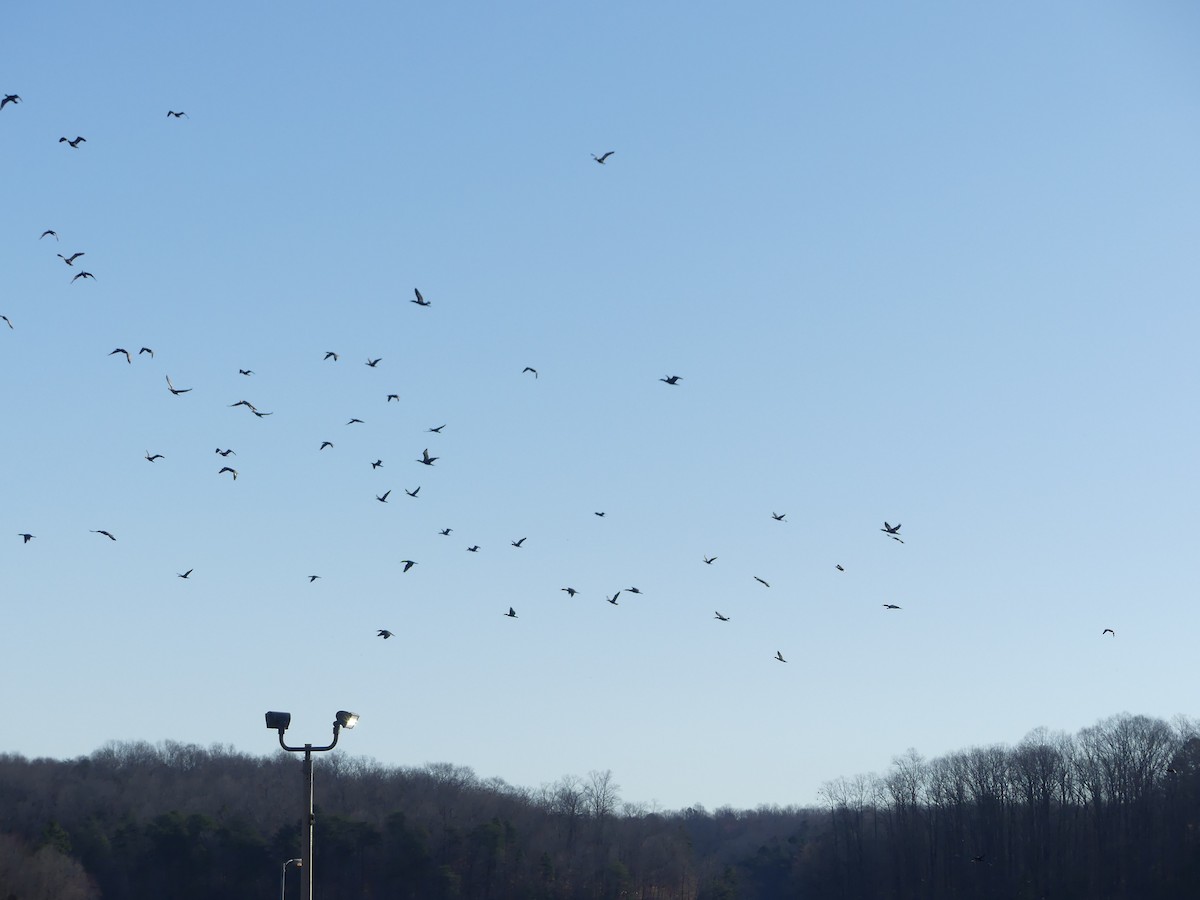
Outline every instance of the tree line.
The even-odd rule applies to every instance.
[[[315,885],[322,898],[482,898],[486,900],[773,900],[790,897],[902,900],[940,898],[1094,900],[1163,900],[1200,895],[1200,722],[1120,714],[1072,735],[1035,730],[1015,746],[978,747],[927,760],[913,749],[895,757],[888,773],[839,778],[823,786],[820,806],[658,810],[623,801],[611,771],[569,776],[531,790],[478,776],[469,768],[441,762],[408,769],[335,753],[318,761]],[[87,756],[65,761],[0,754],[0,897],[15,900],[141,900],[145,898],[260,898],[278,890],[283,862],[300,854],[302,801],[301,761],[281,751],[268,758],[168,741],[109,744]],[[290,891],[299,890],[298,872],[290,870]]]

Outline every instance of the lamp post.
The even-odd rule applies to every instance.
[[[286,900],[286,873],[288,866],[294,864],[303,867],[303,860],[299,858],[294,858],[286,861],[282,866],[281,879],[281,900]]]
[[[352,729],[360,718],[357,714],[341,710],[335,714],[332,742],[326,746],[317,746],[307,743],[302,746],[288,746],[284,740],[284,733],[290,725],[291,715],[286,712],[268,711],[265,715],[267,729],[277,730],[280,745],[286,752],[304,752],[304,769],[306,786],[305,838],[300,859],[297,863],[304,871],[302,879],[303,890],[302,895],[303,900],[313,900],[313,836],[315,820],[313,801],[313,768],[312,753],[332,750],[337,744],[341,728]]]

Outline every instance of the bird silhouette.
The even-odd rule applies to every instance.
[[[244,369],[238,369],[240,375],[246,376],[250,376],[254,374],[252,370]]]
[[[414,290],[416,299],[409,301],[418,305],[426,307],[431,306],[430,302],[425,300],[419,289],[414,288]]]
[[[380,502],[386,503],[387,499],[391,492],[390,488],[388,491],[381,495],[376,495],[376,499]]]
[[[399,394],[388,394],[385,402],[399,401]]]
[[[573,588],[569,587],[565,587],[561,589],[561,591],[568,593],[569,597],[574,597],[578,592]]]
[[[883,524],[883,528],[879,530],[891,535],[897,535],[902,526],[899,522],[896,526],[892,526],[885,520]]]
[[[843,572],[845,571],[842,565],[836,563],[835,567],[838,571]]]
[[[155,454],[151,455],[147,449],[145,457],[148,461],[153,462],[159,459],[166,458],[161,454]]]
[[[13,329],[13,325],[10,319],[5,315],[0,315],[0,319],[1,319],[7,324],[10,329]]]
[[[723,616],[719,611],[715,611],[715,619],[722,621],[729,621],[731,617]]]
[[[230,449],[221,450],[220,448],[215,449],[215,453],[224,457],[228,457],[230,455],[236,455],[236,452],[234,450]]]
[[[658,379],[669,385],[677,385],[681,379],[681,376],[673,375]]]
[[[86,142],[85,138],[78,136],[73,140],[71,140],[64,136],[59,139],[59,143],[66,142],[72,149],[77,149],[80,143]]]
[[[368,359],[365,364],[369,367],[373,368],[377,366],[380,361],[381,363],[382,358],[377,358],[373,360],[369,358]]]
[[[332,442],[328,441],[323,441],[319,447],[319,451],[324,449],[328,447],[332,448],[334,446]]]
[[[20,533],[18,536],[22,537],[23,540],[23,544],[27,544],[31,540],[35,538],[35,535],[28,533]]]
[[[522,537],[522,538],[516,541],[512,541],[511,545],[516,548],[520,548],[526,539],[526,537]]]
[[[131,355],[126,349],[122,348],[116,348],[107,355],[113,355],[122,354],[127,358],[127,363],[131,364],[132,360]]]
[[[532,367],[527,366],[522,370],[522,374],[527,373],[525,372],[530,372],[534,374],[536,380],[538,377],[538,373],[536,369]]]
[[[389,630],[385,629],[381,629],[377,631],[377,636],[382,638],[386,640],[393,636],[393,632]]]
[[[594,515],[602,518],[606,516],[606,512],[602,511],[595,511]]]
[[[221,468],[218,472],[218,474],[222,474],[226,472],[231,473],[233,480],[236,481],[238,476],[237,470],[228,466],[226,466]]]
[[[95,280],[95,277],[91,272],[82,271],[73,276],[70,283],[73,283],[77,280],[82,278]]]
[[[594,155],[596,154],[592,154],[592,158],[599,164],[603,165],[609,157],[613,155],[615,151],[608,151],[599,156]]]
[[[784,521],[786,514],[779,514],[772,512],[772,518],[776,521]]]
[[[703,558],[703,563],[712,565],[711,564],[716,561],[717,557],[709,557],[705,555]]]
[[[516,618],[518,617],[514,610],[511,606],[507,613],[503,614],[504,616],[512,618]]]
[[[761,578],[757,576],[753,576],[755,580],[759,582],[765,586],[769,588],[771,586],[766,581]]]
[[[1115,629],[1107,628],[1102,631],[1102,636],[1105,634],[1111,634],[1115,637]]]
[[[0,101],[0,111],[7,105],[10,104],[16,105],[20,103],[21,99],[19,95],[13,94],[11,95],[5,95]]]
[[[411,568],[417,564],[415,561],[405,559],[401,561],[404,565],[402,572],[408,572]]]
[[[230,408],[241,406],[246,406],[251,412],[257,412],[256,408],[253,404],[245,400],[241,400],[229,405]]]
[[[179,389],[174,386],[169,377],[167,374],[166,380],[170,394],[177,396],[191,391],[193,389]]]
[[[352,418],[345,424],[347,425],[359,423],[357,424],[364,424],[363,420],[356,418]]]
[[[92,533],[97,533],[102,535],[108,538],[113,541],[116,541],[116,537],[106,530],[92,530]]]
[[[617,601],[620,591],[618,591],[611,597],[606,597],[607,602],[613,605],[619,605]]]
[[[187,579],[195,569],[189,569],[183,573],[177,573],[177,577],[183,579]]]
[[[335,362],[339,360],[339,356],[336,352],[330,351],[325,352],[324,361],[332,358]]]
[[[438,532],[440,535],[447,536],[451,535],[452,529],[450,528],[444,528]]]
[[[146,354],[148,353],[153,360],[154,357],[154,352],[151,348],[147,347],[141,347],[138,352],[138,355]]]
[[[188,117],[186,112],[181,111],[177,112],[168,110],[167,117],[172,117],[177,118]]]
[[[775,654],[775,659],[781,662],[788,662],[782,655],[781,651],[777,651],[776,656]]]
[[[447,426],[444,424],[435,428],[431,428],[427,429],[428,432],[435,433],[439,433]]]
[[[881,605],[887,609],[898,610],[903,607],[894,604],[886,603]]]
[[[624,590],[628,593],[637,594],[643,593],[636,587],[631,587]]]
[[[433,457],[429,456],[427,448],[423,452],[423,458],[415,460],[428,466],[433,464],[440,457]]]
[[[311,584],[315,582],[315,580],[319,579],[321,576],[313,574],[313,575],[306,576],[309,578]]]
[[[273,412],[262,412],[255,409],[253,413],[255,416],[260,418],[268,416],[273,415]]]
[[[416,498],[421,488],[419,485],[418,487],[411,491],[405,489],[406,494],[411,497]]]
[[[479,545],[473,545],[469,547],[468,546],[467,551],[470,552],[478,552],[480,548]]]
[[[55,254],[60,258],[69,266],[73,266],[74,260],[86,254],[82,252],[77,252],[68,257],[67,257],[62,254]]]
[[[47,229],[39,236],[39,240],[49,235],[54,237],[56,241],[59,240],[57,233],[53,230]]]
[[[377,460],[371,463],[371,468],[376,469],[383,466],[382,459],[377,459]]]

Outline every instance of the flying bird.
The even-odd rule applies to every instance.
[[[236,481],[238,476],[237,470],[228,466],[226,466],[221,468],[218,472],[218,474],[222,474],[226,472],[231,473],[233,480]]]
[[[308,577],[310,581],[310,584],[316,582],[314,581],[318,579],[322,576],[317,575],[309,575]]]
[[[116,538],[109,532],[105,530],[92,530],[92,533],[97,533],[102,535],[108,538],[113,541],[116,541]]]
[[[603,511],[597,511],[593,513],[595,516],[603,518],[607,514]]]
[[[260,418],[268,416],[273,415],[273,412],[261,412],[257,410],[253,410],[254,415]]]
[[[879,530],[891,535],[897,535],[902,526],[899,522],[896,526],[892,526],[885,520],[883,524],[884,527]]]
[[[218,448],[214,451],[219,455],[226,457],[230,455],[236,455],[236,452],[231,449],[222,450]]]
[[[78,273],[71,279],[71,283],[81,278],[83,278],[95,280],[95,277],[91,272],[82,271]]]
[[[781,662],[788,662],[782,655],[781,651],[777,651],[776,656],[775,654],[775,659]]]
[[[480,548],[479,545],[473,545],[467,548],[467,552],[478,552]]]
[[[239,406],[245,406],[253,412],[257,412],[256,407],[250,402],[245,400],[241,400],[229,405],[230,409]]]
[[[172,395],[178,395],[189,392],[193,389],[176,389],[168,376],[166,376],[166,381],[168,385],[168,388]]]
[[[328,351],[325,353],[324,360],[332,358],[335,362],[339,360],[339,357],[337,353],[332,351]]]
[[[703,563],[712,565],[711,564],[716,561],[717,557],[707,557],[706,554],[703,558]]]
[[[404,564],[403,572],[409,571],[412,567],[416,565],[415,561],[405,559],[400,561]]]
[[[152,463],[158,459],[165,458],[162,454],[156,454],[151,455],[147,450],[145,457],[148,461],[152,462]]]
[[[377,366],[380,361],[381,363],[382,358],[377,358],[373,360],[369,358],[368,359],[365,364],[369,367],[373,368]]]
[[[376,469],[383,466],[382,459],[377,459],[377,460],[371,463],[371,468]]]
[[[10,329],[14,329],[11,321],[8,317],[4,315],[0,315],[0,319],[1,319],[7,324]]]
[[[187,579],[194,570],[195,569],[189,569],[183,573],[177,573],[177,577],[183,579]]]
[[[510,542],[513,547],[517,548],[521,548],[522,545],[527,538],[523,537],[516,541]]]
[[[677,385],[680,380],[681,380],[681,376],[673,375],[658,379],[669,385]]]
[[[772,518],[776,521],[784,521],[786,514],[779,514],[772,512]]]
[[[126,349],[122,348],[116,348],[107,355],[123,354],[126,358],[128,363],[132,363],[131,355]]]
[[[518,617],[514,610],[511,606],[507,613],[503,614],[504,616],[512,618],[516,618]]]
[[[440,457],[433,457],[429,456],[427,448],[423,452],[423,458],[415,460],[428,466],[433,464]]]
[[[360,424],[364,424],[363,420],[356,418],[352,418],[345,424],[348,425],[357,423]]]
[[[78,136],[73,140],[71,140],[64,136],[59,139],[60,143],[64,142],[68,143],[71,148],[77,149],[80,143],[86,142],[85,138]]]
[[[328,447],[332,448],[334,446],[332,442],[328,441],[323,441],[319,447],[319,451],[324,449]]]
[[[643,593],[636,587],[632,587],[625,589],[627,593],[638,594]]]
[[[393,636],[393,633],[389,630],[385,629],[381,629],[377,631],[377,636],[382,638],[386,640]]]
[[[723,615],[718,611],[715,611],[715,619],[722,621],[729,621],[731,618]]]
[[[573,588],[569,587],[565,587],[560,590],[568,593],[569,597],[573,597],[577,594],[577,590]]]
[[[765,586],[769,588],[771,586],[766,581],[757,576],[753,576],[755,580],[759,582]]]
[[[47,229],[40,235],[39,240],[43,238],[48,235],[54,237],[56,241],[59,240],[57,233],[53,230]]]
[[[29,533],[21,533],[17,536],[23,537],[23,543],[26,544],[36,536]]]
[[[599,164],[603,165],[609,157],[613,155],[615,151],[607,151],[598,157],[594,154],[592,154],[592,158]]]
[[[606,596],[606,601],[613,605],[619,605],[617,601],[620,591],[617,591],[611,598]]]
[[[74,260],[86,254],[82,252],[77,252],[68,257],[67,257],[62,254],[55,254],[60,258],[69,266],[73,266]]]
[[[138,352],[138,355],[140,355],[148,353],[153,360],[154,357],[154,352],[151,348],[145,347],[141,347]]]
[[[522,370],[522,374],[530,372],[534,374],[536,380],[538,377],[538,373],[536,369],[532,367],[527,366]]]
[[[419,485],[418,487],[411,491],[405,488],[405,493],[409,496],[415,498],[417,497],[417,495],[421,488]]]
[[[416,299],[409,301],[420,306],[426,307],[431,306],[430,302],[425,300],[419,289],[414,288],[414,291]]]
[[[168,110],[167,117],[172,117],[176,118],[187,117],[186,112],[181,111],[177,112]]]
[[[1115,637],[1115,629],[1107,628],[1102,631],[1102,636],[1105,634],[1111,634]]]
[[[452,530],[451,528],[444,528],[439,531],[438,534],[445,536],[449,536]]]
[[[245,376],[250,376],[254,374],[252,370],[244,369],[239,369],[239,374]]]
[[[892,609],[897,610],[903,608],[894,604],[886,603],[881,605],[887,609]]]
[[[386,503],[387,499],[391,492],[390,488],[388,491],[381,495],[376,495],[376,498],[379,502]]]
[[[0,101],[0,109],[3,109],[7,105],[11,103],[14,105],[21,103],[21,99],[19,95],[13,94],[11,95],[5,95]]]
[[[394,400],[398,402],[399,400],[399,394],[387,394],[387,402],[390,402]]]
[[[845,571],[842,565],[836,563],[835,567],[837,571],[843,572]]]
[[[435,428],[431,428],[427,429],[428,432],[435,433],[439,433],[439,435],[446,425],[444,424]]]

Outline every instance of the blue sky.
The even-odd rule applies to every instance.
[[[344,750],[401,766],[448,760],[525,787],[610,768],[626,799],[675,807],[814,802],[824,780],[885,768],[910,745],[928,754],[1019,738],[1037,725],[1071,731],[1112,713],[1196,714],[1186,668],[1195,650],[1196,393],[1197,11],[1189,4],[757,4],[748,9],[713,3],[215,4],[197,7],[68,3],[6,11],[0,91],[23,99],[0,110],[5,179],[0,235],[0,368],[3,390],[0,696],[36,723],[9,729],[0,750],[65,758],[111,740],[177,740],[271,753],[264,710],[293,712],[292,742],[323,741],[337,708],[363,715]],[[902,523],[903,546],[878,531],[884,520]]]

